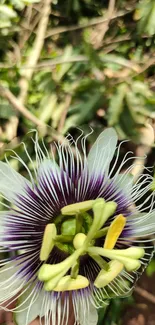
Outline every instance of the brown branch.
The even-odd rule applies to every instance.
[[[50,12],[51,10],[50,6],[52,0],[43,0],[42,3],[43,3],[42,14],[38,27],[35,40],[34,43],[31,53],[29,55],[26,65],[34,67],[30,69],[26,69],[22,70],[22,74],[23,76],[20,81],[20,85],[21,89],[20,92],[19,97],[18,97],[21,103],[24,103],[26,99],[29,85],[29,81],[31,80],[35,67],[39,59],[40,55],[43,45],[49,19]]]
[[[133,169],[131,170],[131,174],[132,174],[134,178],[134,182],[136,182],[140,175],[142,174],[145,167],[146,158],[150,151],[151,151],[152,145],[153,147],[155,137],[153,128],[151,124],[147,123],[145,126],[140,129],[140,143],[137,148],[136,151],[136,153],[137,157],[136,157],[133,165]]]
[[[94,48],[97,49],[100,47],[101,47],[104,37],[109,28],[109,25],[114,13],[115,5],[115,0],[110,0],[109,3],[108,9],[106,14],[107,18],[106,22],[102,23],[96,30],[95,32],[94,30],[93,36],[94,34],[93,38],[95,43],[94,44]]]
[[[101,24],[107,22],[108,18],[102,17],[98,17],[91,20],[87,23],[85,23],[80,25],[76,25],[68,26],[70,27],[65,26],[54,28],[51,30],[49,30],[46,36],[46,38],[54,36],[61,33],[67,32],[74,31],[87,28],[96,25]],[[121,11],[116,14],[114,14],[111,18],[111,20],[121,17],[122,17],[133,11],[134,11],[135,8],[130,9],[132,10],[125,11]]]
[[[43,127],[44,130],[48,132],[49,126],[40,120],[34,115],[30,112],[28,110],[20,101],[19,99],[14,96],[10,90],[5,88],[1,85],[0,86],[0,94],[3,98],[7,99],[10,104],[12,105],[15,110],[22,114],[25,118],[29,120],[38,127]],[[63,144],[64,145],[68,146],[69,144],[68,140],[62,135],[61,134],[57,134],[54,130],[50,128],[50,135],[52,134],[53,139]],[[72,151],[73,149],[73,153],[76,157],[76,152],[73,146]]]
[[[140,295],[144,298],[151,302],[151,303],[155,304],[155,296],[144,289],[141,288],[137,286],[138,287],[135,287],[134,291]]]
[[[71,63],[78,62],[88,62],[89,60],[89,58],[83,55],[76,55],[78,56],[73,56],[69,58],[65,59],[61,57],[55,59],[49,60],[45,60],[42,62],[38,63],[35,67],[29,66],[24,65],[23,69],[32,69],[32,68],[36,70],[47,67],[47,68],[51,67],[55,68],[56,65],[61,64]],[[138,64],[129,60],[122,58],[124,59],[117,57],[112,57],[105,55],[102,57],[100,57],[100,60],[104,62],[116,63],[117,64],[130,69],[136,72],[136,71],[138,72],[140,68]]]
[[[43,68],[53,68],[51,67],[55,68],[56,65],[62,64],[73,63],[84,62],[88,62],[89,60],[89,58],[83,55],[76,55],[78,56],[73,56],[69,58],[61,58],[61,57],[54,59],[50,60],[45,60],[39,63],[35,66],[29,65],[31,66],[25,65],[19,69],[23,70],[21,69],[27,70],[32,69],[33,71],[35,70],[39,70]],[[114,57],[112,58],[104,56],[103,59],[101,56],[100,59],[104,62],[106,62],[115,63],[122,66],[132,70],[136,72],[137,73],[139,73],[140,69],[139,65],[136,63],[129,60],[123,58],[123,62],[121,59],[121,58]],[[13,64],[15,65],[0,65],[0,68],[9,69],[14,67],[17,65]]]
[[[66,117],[68,110],[69,107],[71,102],[71,95],[67,95],[66,97],[65,104],[64,102],[65,106],[63,112],[61,116],[60,121],[58,127],[58,132],[61,133],[64,125],[65,123]]]
[[[36,117],[30,112],[28,110],[21,102],[18,98],[16,98],[10,90],[5,88],[1,85],[0,86],[0,95],[6,99],[7,99],[10,104],[19,112],[29,120],[33,123],[38,126],[45,126],[45,124]]]
[[[29,81],[31,80],[34,70],[40,56],[41,51],[44,43],[44,39],[46,32],[47,27],[50,13],[50,5],[52,0],[42,0],[43,6],[42,11],[42,15],[39,23],[37,32],[33,47],[31,52],[27,60],[27,64],[30,65],[29,64],[35,67],[29,70],[27,69],[22,69],[22,76],[20,80],[19,79],[20,91],[18,98],[18,99],[8,90],[1,87],[1,93],[3,93],[3,95],[13,106],[15,108],[19,111],[27,118],[37,125],[40,125],[41,122],[23,106],[26,100],[29,85]],[[9,121],[7,124],[7,132],[9,140],[12,140],[16,135],[19,121],[17,116],[13,116]]]
[[[31,27],[25,26],[24,23],[20,23],[22,24],[20,25],[22,29],[21,37],[19,41],[19,45],[21,50],[24,46],[26,42],[27,42],[31,35],[34,31],[39,22],[41,18],[41,13],[37,13],[35,17],[34,18],[34,22],[33,20],[29,23],[31,23]],[[27,20],[27,17],[25,17],[25,20]],[[30,9],[30,8],[31,7],[27,8]]]

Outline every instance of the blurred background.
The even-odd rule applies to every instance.
[[[0,0],[0,148],[1,160],[6,155],[15,169],[24,174],[23,168],[17,160],[12,159],[12,152],[5,149],[13,149],[27,162],[21,142],[26,140],[31,157],[35,160],[33,145],[26,135],[30,129],[38,129],[47,146],[54,141],[63,142],[68,132],[78,138],[81,128],[86,135],[93,127],[94,133],[89,137],[87,145],[89,149],[97,135],[107,126],[113,126],[117,131],[120,141],[127,139],[131,141],[123,143],[121,150],[122,158],[129,149],[135,155],[142,156],[147,155],[145,166],[153,166],[155,153],[153,135],[155,123],[155,80],[154,76],[155,68],[155,0],[94,0]],[[125,299],[116,299],[110,302],[106,310],[100,310],[100,317],[99,324],[110,325],[155,325],[155,260],[153,260],[138,284],[132,296]],[[138,174],[143,172],[143,166],[139,166]],[[154,183],[151,190],[155,189]]]

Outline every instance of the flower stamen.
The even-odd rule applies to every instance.
[[[59,292],[75,290],[81,289],[85,288],[89,286],[89,282],[87,278],[83,276],[79,275],[76,278],[76,279],[71,278],[68,274],[67,276],[62,277],[58,284],[53,290],[54,291]]]
[[[122,263],[124,263],[123,264],[127,271],[134,271],[140,268],[141,264],[139,260],[139,258],[141,258],[144,256],[145,252],[143,248],[137,247],[133,247],[122,250],[106,249],[98,247],[89,247],[88,249],[88,253],[95,255],[99,255],[110,259],[112,260],[116,260]]]
[[[43,261],[47,260],[55,244],[54,240],[55,240],[57,234],[57,230],[55,224],[48,224],[45,228],[42,244],[40,252],[40,260]]]
[[[114,202],[113,201],[105,202],[105,200],[101,198],[100,198],[96,200],[93,205],[92,208],[94,215],[93,222],[87,235],[87,237],[84,244],[85,245],[87,246],[92,239],[94,238],[97,233],[97,232],[114,213],[117,207],[117,204]]]
[[[82,213],[87,211],[93,208],[92,207],[92,206],[95,201],[93,200],[90,200],[86,201],[73,204],[68,205],[62,208],[61,211],[62,215],[76,215],[78,213]]]
[[[124,267],[123,263],[120,262],[116,260],[115,260],[108,262],[108,270],[102,269],[98,275],[94,283],[94,285],[98,288],[102,288],[106,286],[108,284],[118,276],[118,274],[120,274]]]
[[[126,218],[122,215],[120,214],[114,219],[109,228],[105,239],[104,246],[105,249],[113,249],[117,241],[117,240],[122,232],[125,226],[126,222]]]

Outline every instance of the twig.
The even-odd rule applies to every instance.
[[[155,304],[155,296],[144,289],[141,288],[137,286],[138,287],[135,287],[134,291],[146,299],[154,304]]]
[[[0,86],[0,95],[8,100],[11,105],[24,116],[29,120],[32,121],[35,125],[40,126],[45,126],[45,124],[36,117],[30,112],[28,110],[21,102],[18,98],[16,98],[10,90],[5,88],[1,85]]]
[[[48,125],[43,122],[30,112],[28,110],[20,101],[19,99],[15,97],[9,89],[7,89],[0,85],[0,95],[8,100],[9,102],[13,107],[13,108],[19,112],[24,116],[38,127],[43,127],[48,133]],[[56,134],[56,132],[55,131],[50,129],[50,134],[52,134],[53,139],[63,144],[64,145],[68,146],[69,144],[68,140],[62,135],[60,134]],[[73,146],[72,148],[73,153],[76,157],[76,152]]]
[[[115,0],[110,0],[109,3],[109,4],[106,16],[107,16],[107,21],[102,24],[97,29],[93,34],[94,34],[93,39],[94,37],[95,45],[94,43],[94,48],[97,49],[101,46],[105,35],[109,28],[109,24],[111,20],[114,13],[115,5]]]
[[[73,63],[76,62],[88,62],[89,60],[89,58],[83,55],[76,55],[78,56],[73,56],[69,58],[64,58],[60,57],[55,59],[49,60],[44,60],[44,61],[39,63],[34,67],[35,66],[30,66],[24,65],[23,69],[33,69],[37,70],[41,68],[50,67],[54,67],[59,64]]]
[[[147,60],[146,64],[143,66],[142,67],[140,71],[139,70],[139,74],[143,73],[144,72],[149,68],[150,68],[150,67],[155,65],[155,57],[152,58],[152,57],[148,60]]]
[[[17,98],[8,90],[1,87],[1,92],[5,98],[7,98],[10,103],[27,118],[37,125],[40,125],[41,122],[26,109],[23,105],[26,99],[29,85],[29,81],[30,81],[34,71],[34,68],[33,68],[29,70],[27,69],[23,69],[22,72],[22,76],[20,80],[19,79],[20,91],[18,98]],[[28,58],[27,62],[28,66],[29,64],[35,67],[38,61],[44,43],[44,39],[47,27],[49,17],[50,13],[50,5],[52,0],[43,0],[42,2],[43,4],[42,15],[39,23],[35,41],[34,40],[34,45],[30,54]],[[6,126],[9,140],[11,140],[16,136],[17,132],[18,122],[18,118],[17,116],[13,116],[9,121]]]
[[[71,95],[67,95],[66,99],[64,105],[65,103],[65,106],[62,114],[60,120],[58,128],[58,132],[61,133],[62,130],[64,125],[65,121],[69,106],[71,102],[71,97],[72,99]]]
[[[145,163],[147,156],[151,150],[152,147],[154,143],[154,131],[152,126],[148,123],[147,123],[145,127],[141,128],[140,133],[140,143],[137,148],[136,153],[137,157],[135,159],[133,166],[134,166],[131,172],[134,178],[134,182],[136,182],[140,175],[142,174],[145,167]]]
[[[23,69],[32,69],[36,70],[47,67],[54,67],[59,64],[73,63],[76,62],[88,62],[89,60],[89,58],[83,55],[78,55],[65,59],[67,58],[61,58],[61,57],[51,60],[44,60],[44,61],[39,63],[34,67],[35,66],[30,66],[24,65]],[[126,59],[113,56],[110,57],[110,55],[106,55],[102,56],[104,57],[100,56],[100,60],[103,62],[115,63],[122,66],[130,69],[136,72],[137,72],[141,69],[140,68],[138,64],[133,62]]]
[[[20,40],[19,45],[21,49],[23,48],[26,42],[27,42],[31,35],[34,30],[38,24],[40,20],[41,16],[41,14],[39,13],[37,13],[35,19],[34,17],[34,21],[31,22],[31,28],[29,28],[25,26],[23,25],[25,24],[21,24],[21,27],[23,30],[22,36]],[[24,38],[23,36],[24,33]]]
[[[31,80],[34,70],[40,56],[41,51],[44,43],[44,40],[46,32],[49,19],[50,11],[51,0],[43,0],[42,16],[41,17],[38,27],[35,40],[34,43],[31,53],[29,55],[26,65],[33,67],[32,69],[26,69],[22,70],[23,77],[21,78],[20,83],[20,89],[21,87],[20,93],[18,98],[22,102],[20,103],[24,103],[26,99],[29,85],[29,81]]]
[[[87,28],[95,25],[100,24],[107,22],[108,18],[102,17],[98,17],[96,18],[91,20],[87,23],[86,23],[79,25],[73,25],[68,27],[66,26],[58,27],[54,29],[54,27],[51,31],[49,30],[46,36],[46,38],[54,36],[61,33],[73,31]],[[132,10],[125,11],[121,11],[116,14],[114,14],[111,18],[112,20],[123,16],[129,14],[127,13],[131,13],[135,8],[130,9]]]

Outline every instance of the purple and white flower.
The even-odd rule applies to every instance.
[[[69,312],[71,303],[74,311],[75,324],[86,325],[97,325],[97,310],[111,297],[128,295],[153,255],[154,249],[151,241],[155,231],[154,192],[148,194],[152,181],[152,177],[144,172],[135,184],[131,173],[133,164],[123,173],[121,173],[122,168],[131,158],[127,152],[118,169],[119,150],[121,145],[117,146],[117,136],[115,130],[110,128],[102,132],[86,156],[86,144],[87,136],[81,136],[76,142],[70,137],[68,146],[60,144],[55,145],[57,150],[58,165],[52,150],[50,155],[44,145],[40,145],[37,138],[33,141],[36,155],[36,164],[34,164],[26,148],[25,151],[30,162],[33,167],[33,173],[17,154],[13,157],[23,164],[27,171],[30,180],[23,177],[12,168],[8,161],[0,163],[0,189],[2,200],[2,205],[8,209],[0,212],[0,251],[4,257],[0,262],[0,304],[7,310],[11,301],[18,301],[13,309],[16,325],[27,325],[39,315],[40,319],[44,316],[45,325],[47,325],[52,321],[52,325],[68,325]],[[82,150],[77,149],[80,141]],[[74,143],[74,151],[71,150]]]

